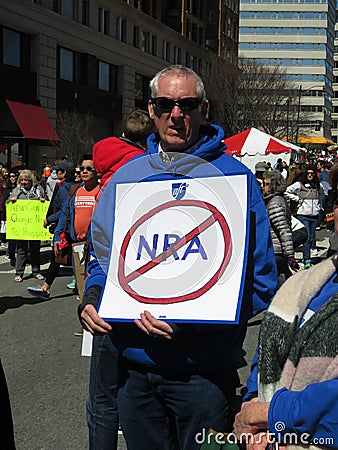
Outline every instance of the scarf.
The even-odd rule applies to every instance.
[[[310,384],[333,379],[338,377],[338,292],[327,301],[305,322],[304,326],[299,327],[300,322],[308,308],[309,303],[320,291],[337,270],[338,262],[338,255],[336,254],[331,258],[326,260],[310,269],[296,273],[283,284],[275,296],[263,319],[259,337],[258,355],[258,381],[259,401],[269,402],[276,391],[283,387],[295,391],[300,391]],[[303,445],[287,445],[287,450],[299,450]],[[321,446],[310,445],[305,448],[308,450],[318,450]]]
[[[296,391],[303,390],[308,384],[324,381],[338,377],[338,293],[334,295],[311,316],[303,327],[299,328],[299,323],[311,301],[337,270],[338,255],[333,256],[310,269],[296,273],[285,283],[281,287],[275,296],[262,322],[259,339],[259,357],[258,362],[259,384],[259,401],[270,401],[274,393],[282,387]]]

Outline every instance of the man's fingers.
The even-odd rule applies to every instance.
[[[112,329],[112,327],[97,314],[96,310],[93,305],[87,305],[81,314],[81,318],[90,332],[93,334],[96,332],[101,333],[109,333]]]
[[[169,324],[163,321],[157,319],[153,316],[151,314],[149,311],[144,311],[144,313],[141,313],[141,317],[142,321],[145,325],[146,326],[150,327],[150,331],[159,330],[164,332],[167,334],[173,334],[173,331]]]
[[[87,330],[93,335],[98,335],[109,334],[109,332],[103,328],[96,325],[95,325],[92,327],[90,327],[85,321],[84,323],[85,325]]]
[[[98,324],[92,321],[91,319],[87,318],[83,318],[82,320],[89,332],[94,335],[95,334],[109,334],[109,332],[110,330],[105,327]]]
[[[140,319],[136,319],[135,321],[134,319],[134,322],[137,326],[139,328],[144,332],[149,335],[150,335],[150,333],[146,327],[145,327]]]
[[[148,311],[144,311],[146,312],[140,314],[141,318],[134,321],[135,324],[144,332],[148,335],[156,338],[158,337],[168,339],[172,339],[173,330],[169,325],[162,321],[155,319]]]

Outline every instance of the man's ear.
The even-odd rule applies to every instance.
[[[207,119],[208,119],[209,115],[209,111],[210,105],[208,100],[206,99],[201,106],[201,112],[204,118]]]
[[[150,99],[148,102],[148,109],[149,115],[151,119],[155,119],[153,118],[155,117],[153,105]]]

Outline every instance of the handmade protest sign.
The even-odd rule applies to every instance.
[[[48,230],[43,227],[43,224],[50,202],[46,201],[42,202],[38,200],[18,200],[14,202],[10,201],[6,202],[6,218],[7,222],[6,227],[6,238],[12,240],[52,240],[53,236]]]
[[[243,278],[247,249],[247,175],[230,175],[217,177],[197,178],[175,182],[173,180],[117,184],[114,206],[114,226],[109,266],[106,285],[99,309],[100,316],[107,320],[132,320],[139,317],[141,311],[148,310],[159,319],[192,322],[210,322],[237,323],[244,282]]]

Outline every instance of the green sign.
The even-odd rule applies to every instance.
[[[50,202],[48,201],[42,202],[38,200],[17,200],[16,202],[6,201],[6,238],[12,240],[52,240],[53,236],[48,229],[44,228],[43,225]]]

